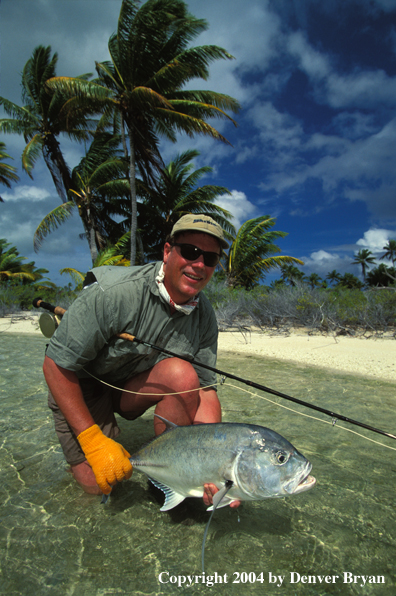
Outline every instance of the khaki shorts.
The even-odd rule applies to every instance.
[[[117,413],[124,418],[129,419],[133,419],[133,417],[128,417],[128,414],[120,411],[120,402],[122,391],[107,386],[93,379],[80,379],[80,385],[84,395],[84,399],[96,424],[100,427],[105,436],[114,439],[121,433],[113,413]],[[50,391],[48,392],[48,405],[52,412],[54,417],[56,432],[67,462],[70,465],[76,465],[82,463],[86,458],[74,433],[71,429],[55,401]]]

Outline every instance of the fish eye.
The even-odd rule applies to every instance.
[[[276,458],[277,462],[281,465],[285,464],[288,460],[289,458],[288,454],[283,451],[278,451],[276,454]]]

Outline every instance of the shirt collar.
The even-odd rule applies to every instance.
[[[163,282],[165,275],[164,268],[164,264],[162,263],[160,268],[158,274],[155,279],[157,284],[160,296],[165,303],[169,304],[172,308],[187,315],[191,314],[198,304],[199,302],[199,295],[194,296],[190,301],[182,305],[177,304],[173,301],[168,292]]]

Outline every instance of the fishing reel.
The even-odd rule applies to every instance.
[[[42,307],[51,312],[45,312],[40,315],[39,322],[39,326],[42,333],[46,338],[51,338],[55,332],[61,320],[63,315],[66,311],[63,308],[55,306],[45,302],[40,298],[35,298],[33,301],[33,306],[36,308]]]

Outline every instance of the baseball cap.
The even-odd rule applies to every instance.
[[[228,249],[229,246],[224,237],[224,233],[222,227],[210,217],[204,214],[188,214],[181,217],[175,224],[170,235],[173,236],[178,233],[190,231],[193,232],[204,232],[217,238],[220,244],[223,249]]]

